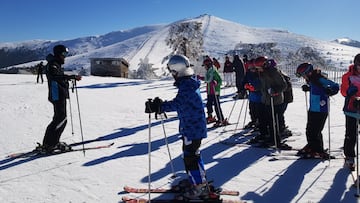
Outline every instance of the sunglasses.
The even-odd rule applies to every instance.
[[[67,57],[69,53],[66,51],[65,51],[61,53],[62,56]]]

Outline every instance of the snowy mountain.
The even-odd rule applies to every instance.
[[[77,69],[83,68],[88,69],[90,66],[89,58],[100,57],[121,57],[127,60],[130,65],[130,70],[138,70],[140,61],[147,59],[151,64],[157,75],[163,75],[165,66],[164,62],[169,55],[175,52],[182,52],[187,50],[187,54],[193,62],[200,61],[203,55],[208,55],[218,58],[222,61],[226,53],[232,54],[235,53],[241,54],[245,53],[253,56],[264,54],[277,59],[280,65],[287,66],[295,66],[301,62],[306,61],[312,62],[319,66],[329,66],[342,68],[346,68],[356,54],[360,52],[360,48],[352,47],[333,42],[328,42],[297,34],[285,30],[256,28],[246,26],[210,15],[202,15],[194,18],[181,20],[165,25],[158,25],[141,27],[125,31],[112,32],[105,35],[58,41],[45,41],[39,40],[21,43],[0,44],[0,61],[9,61],[4,60],[4,53],[11,53],[12,50],[29,50],[37,53],[35,61],[17,66],[31,66],[37,63],[44,58],[54,44],[62,43],[70,48],[72,56],[68,58],[64,68]],[[309,52],[317,57],[307,58]],[[319,58],[322,60],[312,61],[313,58]],[[17,64],[16,60],[12,60],[12,64]]]
[[[355,40],[350,39],[345,37],[346,38],[341,38],[334,40],[334,42],[345,45],[356,47],[360,48],[360,42]]]

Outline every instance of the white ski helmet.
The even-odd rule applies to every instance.
[[[192,65],[187,57],[183,55],[173,55],[170,59],[167,65],[167,67],[170,72],[173,76],[177,78],[186,76],[190,76],[194,74],[194,70],[191,67]]]

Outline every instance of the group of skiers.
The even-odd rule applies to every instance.
[[[207,57],[202,61],[207,73],[203,76],[195,75],[192,65],[187,57],[182,55],[173,55],[168,62],[167,68],[175,80],[174,84],[178,89],[177,94],[173,100],[165,101],[157,97],[145,103],[146,107],[145,112],[159,114],[171,111],[177,111],[179,122],[179,132],[182,136],[183,143],[182,147],[185,169],[189,177],[190,188],[181,195],[187,199],[207,198],[212,195],[206,178],[204,165],[199,148],[203,138],[207,138],[207,124],[216,120],[215,127],[223,126],[229,124],[227,120],[223,115],[220,104],[220,92],[222,80],[213,59]],[[288,104],[293,101],[292,89],[289,77],[278,69],[276,61],[263,56],[243,61],[235,54],[232,66],[242,66],[240,76],[236,82],[238,94],[246,95],[249,102],[249,110],[251,121],[246,127],[258,129],[260,134],[253,138],[249,143],[263,143],[267,147],[274,146],[281,149],[288,149],[292,148],[282,142],[283,136],[287,129],[285,124],[284,113]],[[329,97],[338,93],[340,88],[338,84],[330,80],[310,63],[302,63],[297,67],[296,76],[304,78],[307,83],[301,87],[305,94],[309,91],[309,108],[307,114],[306,136],[307,144],[298,153],[301,157],[331,159],[328,152],[324,150],[322,133],[329,111]],[[66,112],[66,101],[69,97],[69,80],[77,81],[82,79],[80,75],[66,75],[62,66],[68,53],[68,48],[63,45],[56,45],[53,49],[53,54],[49,54],[46,59],[47,63],[45,67],[49,90],[48,99],[54,106],[54,116],[45,133],[43,144],[36,149],[43,153],[51,153],[55,150],[66,150],[70,147],[66,143],[60,142],[60,137],[67,123]],[[344,110],[346,118],[346,129],[344,143],[344,152],[346,163],[353,166],[356,155],[354,149],[358,132],[357,126],[360,118],[360,53],[354,57],[354,64],[349,67],[349,71],[342,76],[341,93],[345,98]],[[207,83],[207,118],[206,116],[202,97],[200,92],[201,79]],[[229,67],[229,59],[226,55],[224,68]],[[212,114],[215,107],[216,119]],[[226,85],[232,85],[231,81]]]
[[[209,106],[214,105],[217,117],[220,121],[227,121],[222,114],[219,97],[222,80],[210,57],[204,58],[203,65],[207,71],[204,77],[194,75],[194,71],[191,67],[190,61],[184,55],[174,55],[169,59],[168,69],[174,78],[179,91],[172,101],[163,101],[158,98],[146,103],[148,113],[154,112],[158,114],[169,111],[177,111],[180,122],[179,130],[183,140],[183,149],[185,169],[193,188],[184,194],[188,198],[200,198],[209,195],[204,166],[199,149],[202,139],[207,137],[207,124],[212,116]],[[287,75],[277,68],[276,60],[261,56],[254,59],[247,60],[243,67],[244,73],[239,89],[247,91],[247,98],[249,102],[249,111],[252,121],[245,127],[257,128],[260,134],[251,139],[250,143],[263,143],[267,147],[274,146],[281,149],[292,149],[281,141],[287,128],[285,123],[284,114],[288,104],[293,101],[292,89],[290,79]],[[307,114],[306,135],[307,143],[302,149],[298,151],[298,155],[304,158],[311,158],[330,159],[329,153],[324,148],[322,133],[329,111],[329,97],[337,94],[340,89],[340,85],[329,79],[310,63],[301,63],[296,70],[296,76],[304,78],[306,82],[301,88],[305,93],[309,92],[309,105]],[[350,66],[349,71],[342,77],[341,92],[345,99],[344,111],[346,116],[346,130],[344,142],[344,153],[346,157],[345,162],[350,165],[354,164],[356,137],[358,135],[357,128],[360,116],[360,69],[360,53],[354,57],[354,64]],[[207,83],[208,111],[206,119],[200,91],[200,78]],[[226,56],[224,67],[228,67],[230,57]],[[239,57],[235,54],[234,59]]]

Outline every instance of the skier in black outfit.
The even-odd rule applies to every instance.
[[[68,53],[68,49],[63,45],[56,45],[53,49],[53,54],[49,54],[46,58],[48,62],[46,66],[46,74],[48,82],[48,99],[53,105],[54,110],[54,114],[53,118],[51,122],[47,127],[43,141],[42,151],[45,153],[50,153],[56,149],[65,150],[70,148],[64,143],[59,141],[62,133],[65,128],[67,122],[66,113],[66,99],[69,98],[69,80],[81,80],[81,76],[77,75],[68,75],[64,74],[64,70],[62,66]]]
[[[237,95],[233,98],[236,99],[242,99],[246,98],[246,94],[245,90],[243,86],[243,80],[245,76],[245,70],[243,62],[238,55],[235,55],[232,63],[233,63],[234,70],[235,72],[236,85],[237,91]]]
[[[37,66],[37,83],[39,83],[39,79],[41,79],[41,83],[43,83],[43,69],[44,65],[43,67],[43,62],[40,62]]]

